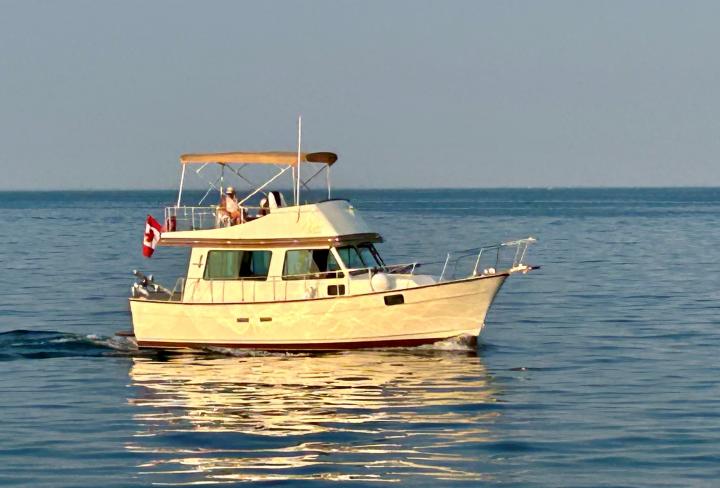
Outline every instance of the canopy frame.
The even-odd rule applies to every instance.
[[[206,180],[209,185],[209,189],[200,201],[201,204],[213,189],[218,190],[221,198],[225,189],[225,168],[248,184],[253,190],[238,202],[241,206],[251,198],[264,190],[267,186],[289,170],[292,170],[292,188],[294,205],[299,207],[301,203],[301,187],[310,190],[308,183],[325,170],[326,175],[327,199],[331,198],[330,168],[338,159],[337,153],[329,152],[301,152],[302,128],[302,117],[298,117],[297,151],[234,152],[184,154],[179,157],[182,170],[176,208],[181,207],[187,165],[200,165],[194,172],[198,175],[209,165],[220,165],[220,176],[214,181]],[[274,165],[280,170],[259,186],[242,174],[242,169],[252,165]],[[303,163],[321,164],[323,166],[304,180],[301,176],[301,168]]]
[[[290,153],[225,153],[194,155],[182,155],[181,160],[182,169],[176,207],[181,207],[188,165],[199,165],[193,172],[206,182],[209,188],[205,193],[199,203],[203,202],[213,190],[218,191],[221,198],[226,188],[226,176],[231,173],[247,184],[252,191],[243,197],[238,203],[242,206],[251,198],[264,190],[273,182],[291,169],[292,177],[293,206],[301,205],[301,188],[310,191],[309,183],[324,171],[326,175],[325,182],[327,189],[327,199],[331,197],[330,168],[338,158],[334,153],[302,153],[298,151]],[[255,164],[273,165],[279,170],[259,185],[243,174],[242,170]],[[323,165],[306,178],[301,178],[300,165],[318,163]],[[237,154],[246,155],[253,155],[253,160],[257,155],[282,154],[282,158],[276,159],[266,157],[254,163],[244,160],[245,156],[236,158]],[[209,175],[206,179],[202,174],[208,166],[220,165],[220,174],[216,179]],[[293,155],[293,161],[279,163],[286,155]],[[220,159],[224,162],[213,162],[208,159]],[[227,162],[232,158],[234,162]]]

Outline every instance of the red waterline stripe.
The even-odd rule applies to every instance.
[[[151,341],[137,341],[138,348],[190,348],[199,349],[211,347],[284,351],[292,350],[297,351],[338,350],[376,348],[399,347],[411,347],[438,342],[449,338],[424,338],[420,339],[405,339],[370,341],[339,342],[321,343],[300,343],[286,344],[264,343],[207,343],[185,342]]]

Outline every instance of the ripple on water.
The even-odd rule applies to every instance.
[[[498,484],[516,487],[715,486],[720,478],[720,384],[718,377],[720,279],[715,248],[720,189],[437,190],[342,191],[386,239],[380,249],[388,262],[443,261],[448,246],[469,247],[498,239],[535,235],[541,238],[529,256],[542,270],[506,282],[487,318],[487,326],[476,349],[461,344],[412,350],[292,355],[217,351],[192,356],[139,353],[130,342],[108,336],[131,325],[126,302],[132,269],[146,270],[171,287],[188,262],[186,251],[164,247],[148,262],[138,250],[146,212],[160,215],[173,192],[0,193],[0,226],[5,231],[0,257],[7,278],[0,281],[0,421],[0,486],[103,487],[220,483],[268,480],[273,484],[322,485],[383,483],[472,486]],[[203,193],[189,193],[197,202]]]
[[[493,441],[492,424],[500,409],[494,408],[493,388],[478,357],[443,353],[414,354],[387,350],[319,355],[264,355],[257,357],[219,357],[200,359],[195,356],[178,356],[162,363],[149,358],[134,358],[130,374],[139,394],[129,401],[139,409],[135,417],[141,427],[128,449],[155,458],[145,464],[143,473],[155,482],[167,477],[184,482],[235,480],[325,480],[400,481],[412,475],[447,480],[482,480],[486,475],[467,469],[467,445]],[[474,375],[475,382],[467,382],[468,374]]]

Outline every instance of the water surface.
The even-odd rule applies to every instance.
[[[161,207],[174,201],[172,192],[0,193],[0,223],[4,237],[0,255],[6,277],[0,281],[0,486],[75,487],[262,483],[305,486],[412,484],[428,486],[714,486],[720,475],[720,376],[718,319],[720,286],[716,248],[719,189],[556,190],[409,190],[343,191],[387,239],[380,249],[387,261],[442,260],[446,251],[531,235],[541,238],[529,261],[544,266],[540,271],[508,279],[487,319],[487,326],[476,349],[459,342],[417,349],[318,354],[161,355],[137,352],[113,332],[130,327],[127,302],[133,267],[154,273],[161,282],[171,283],[184,272],[185,250],[161,248],[151,260],[143,260],[140,250],[145,214],[161,215]]]

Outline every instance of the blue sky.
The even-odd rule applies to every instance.
[[[303,114],[304,147],[309,150],[335,150],[341,157],[332,181],[344,187],[507,187],[720,185],[720,109],[719,2],[642,1],[346,2],[27,1],[0,0],[0,189],[175,188],[179,177],[178,155],[185,152],[294,149],[297,114]]]

